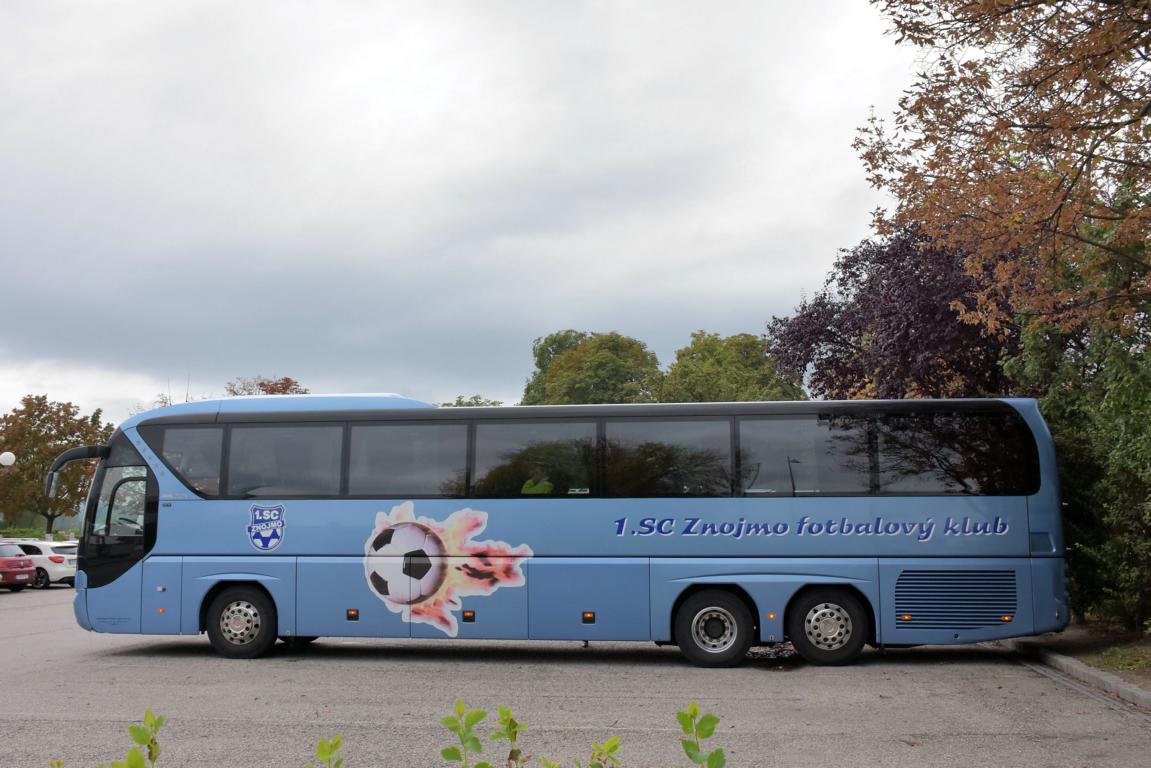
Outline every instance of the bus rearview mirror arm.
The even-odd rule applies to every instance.
[[[45,489],[45,493],[48,498],[54,498],[57,489],[60,471],[63,466],[73,461],[97,458],[102,459],[109,455],[109,445],[93,445],[73,448],[65,451],[55,458],[47,474]]]

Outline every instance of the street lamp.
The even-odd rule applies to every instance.
[[[15,455],[9,451],[0,452],[0,468],[7,468],[13,465],[16,459]],[[0,511],[0,520],[4,520],[4,515]]]

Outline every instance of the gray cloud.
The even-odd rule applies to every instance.
[[[514,400],[530,370],[530,340],[560,327],[615,330],[642,338],[667,362],[695,329],[755,332],[819,286],[836,251],[866,236],[871,209],[882,201],[866,184],[849,142],[873,102],[884,112],[907,82],[910,60],[884,36],[876,12],[861,3],[777,4],[747,3],[365,3],[9,4],[0,9],[0,244],[5,321],[0,328],[0,407],[10,407],[21,388],[53,382],[19,373],[42,363],[158,383],[192,376],[195,391],[216,391],[238,374],[290,375],[325,391],[386,389],[435,400],[475,391]],[[105,404],[110,387],[92,384],[88,401]]]

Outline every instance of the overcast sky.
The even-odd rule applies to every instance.
[[[884,200],[869,188],[850,142],[872,106],[886,115],[912,76],[912,53],[896,48],[877,12],[862,0],[810,3],[750,1],[460,2],[63,2],[7,0],[0,9],[0,410],[10,410],[24,393],[46,393],[121,420],[131,406],[170,388],[175,399],[217,393],[236,376],[293,376],[317,392],[391,391],[434,402],[477,393],[514,403],[531,371],[531,340],[558,329],[613,330],[644,340],[666,366],[694,330],[755,333],[820,287],[837,251],[869,235],[870,212]]]

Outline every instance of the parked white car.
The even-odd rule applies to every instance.
[[[76,572],[77,552],[77,542],[32,540],[11,540],[27,555],[31,558],[36,569],[33,586],[40,589],[47,589],[52,583],[63,583],[74,586]]]

